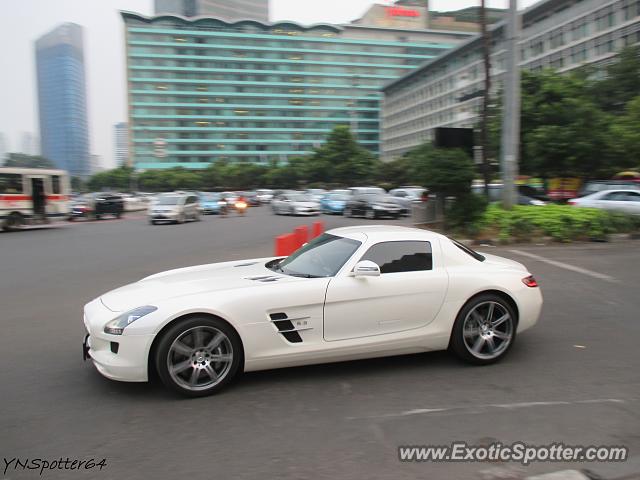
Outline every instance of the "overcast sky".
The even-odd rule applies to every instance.
[[[145,14],[152,13],[152,0],[3,0],[3,21],[0,30],[0,56],[3,68],[0,77],[0,133],[4,134],[8,151],[19,151],[23,131],[38,135],[37,100],[35,78],[34,40],[63,22],[75,22],[85,27],[85,65],[87,77],[88,101],[91,153],[99,154],[103,167],[114,167],[113,150],[113,124],[126,120],[123,26],[118,10],[127,10]],[[292,20],[304,24],[325,22],[330,23],[344,23],[359,17],[375,0],[271,0],[271,20]],[[431,0],[431,8],[435,10],[451,10],[479,4],[479,0]],[[488,0],[488,6],[505,8],[508,0]],[[537,0],[520,0],[520,9],[533,4]],[[379,0],[378,3],[389,3],[389,0]]]

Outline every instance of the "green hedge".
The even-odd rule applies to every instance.
[[[491,204],[487,209],[478,224],[478,231],[485,233],[490,232],[497,235],[499,239],[506,241],[526,241],[536,237],[549,236],[559,242],[569,242],[573,240],[585,240],[590,239],[605,240],[607,234],[616,233],[627,233],[640,229],[640,218],[620,213],[615,213],[597,209],[581,208],[565,205],[527,206],[516,206],[510,211],[506,211],[497,204]]]

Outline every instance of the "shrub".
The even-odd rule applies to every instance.
[[[470,193],[462,196],[455,199],[451,206],[446,209],[445,213],[447,228],[467,235],[476,236],[479,232],[479,224],[487,208],[488,202],[484,196]]]
[[[503,210],[499,204],[491,204],[471,230],[481,231],[493,230],[501,241],[516,240],[521,241],[530,239],[539,235],[550,236],[556,241],[565,242],[576,240],[596,239],[601,240],[605,239],[607,234],[616,233],[625,233],[640,229],[640,218],[618,213],[613,213],[598,209],[580,208],[564,205],[528,206],[516,206],[510,211]]]

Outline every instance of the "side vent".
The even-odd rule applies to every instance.
[[[234,265],[234,267],[240,267],[251,266],[256,264],[259,262],[250,262],[246,263],[243,263]]]
[[[276,276],[258,276],[256,277],[246,277],[246,279],[254,281],[265,282],[274,282],[279,280],[284,277]]]
[[[271,322],[275,325],[281,335],[288,341],[292,343],[302,343],[302,338],[298,332],[311,329],[311,327],[303,326],[305,327],[296,327],[291,321],[305,320],[311,317],[302,317],[290,318],[284,313],[283,312],[270,314]]]

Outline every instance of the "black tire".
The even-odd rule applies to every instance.
[[[150,220],[150,224],[153,225],[157,225],[157,221],[153,220]]]
[[[3,224],[2,229],[5,231],[12,231],[19,228],[23,225],[23,219],[21,214],[15,212],[10,214]]]
[[[223,389],[240,373],[244,363],[243,347],[239,336],[236,331],[225,322],[218,318],[205,316],[195,316],[187,319],[178,321],[164,332],[155,350],[154,363],[159,378],[166,387],[182,395],[190,397],[202,397],[217,393]],[[170,373],[168,364],[173,361],[171,349],[172,344],[180,337],[195,329],[209,329],[223,333],[230,342],[232,359],[229,366],[224,375],[220,380],[208,387],[196,390],[186,388],[176,381]],[[193,372],[196,367],[190,367]],[[201,372],[198,378],[203,377]]]
[[[352,210],[349,208],[345,208],[343,212],[343,216],[347,217],[348,218],[352,218],[353,214],[352,215]]]
[[[486,365],[494,363],[502,359],[509,351],[516,339],[517,321],[517,316],[511,304],[502,297],[494,294],[487,293],[478,295],[470,299],[463,307],[458,314],[452,330],[449,346],[449,350],[459,358],[468,363],[476,365]],[[510,322],[510,338],[507,344],[499,353],[494,356],[489,356],[480,352],[487,348],[484,341],[481,351],[476,354],[472,353],[472,347],[468,346],[469,340],[465,340],[465,321],[471,314],[474,309],[479,308],[488,303],[492,303],[499,306],[499,310],[503,313],[508,313],[510,318],[503,323]],[[503,342],[499,337],[494,337],[492,342],[498,341]],[[496,348],[500,349],[502,343]],[[505,334],[501,330],[500,334]]]
[[[377,214],[376,213],[373,209],[370,209],[365,212],[365,218],[372,220],[374,220],[377,218]]]

